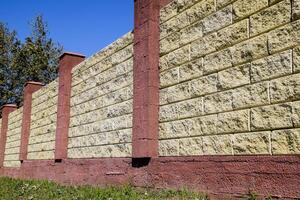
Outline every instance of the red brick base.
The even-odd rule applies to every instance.
[[[241,197],[250,192],[248,191],[254,191],[261,195],[265,196],[282,197],[286,199],[300,198],[300,156],[204,156],[199,157],[172,157],[156,158],[150,161],[148,166],[137,168],[132,168],[132,162],[130,158],[116,158],[63,160],[62,163],[56,163],[48,160],[40,161],[24,161],[20,169],[2,168],[0,172],[4,176],[27,179],[45,179],[54,181],[63,184],[69,184],[84,185],[88,184],[101,186],[115,184],[113,185],[130,184],[140,187],[167,188],[183,188],[187,187],[194,190],[206,192],[212,197],[217,199],[228,196]]]

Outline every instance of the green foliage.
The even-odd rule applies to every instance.
[[[257,193],[253,192],[249,192],[249,195],[247,199],[250,200],[256,200],[258,197]]]
[[[13,96],[14,96],[13,91],[14,88],[17,84],[16,79],[17,81],[17,74],[15,70],[13,68],[13,64],[15,56],[20,50],[21,48],[21,44],[19,40],[17,39],[15,31],[10,31],[5,24],[0,22],[0,106],[1,106]]]
[[[130,186],[116,187],[99,188],[87,186],[78,187],[62,186],[56,184],[51,182],[45,181],[30,181],[16,180],[9,178],[0,178],[0,199],[3,200],[161,200],[165,199],[176,200],[207,200],[208,198],[205,194],[189,192],[186,190],[175,191],[171,190],[161,190],[139,189]]]
[[[0,22],[0,107],[6,103],[14,103],[21,104],[22,98],[23,86],[28,81],[38,81],[46,84],[57,78],[57,72],[58,58],[62,51],[62,47],[57,44],[55,44],[49,36],[47,25],[44,21],[42,16],[38,16],[31,22],[31,35],[24,40],[23,44],[16,36],[16,32],[8,29],[6,24]]]
[[[254,200],[263,199],[268,200],[272,200],[272,197],[271,196],[267,196],[263,198],[264,197],[260,197],[259,199],[259,196],[256,192],[252,192],[250,190],[247,198],[247,200]]]

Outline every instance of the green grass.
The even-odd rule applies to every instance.
[[[156,190],[138,189],[131,186],[116,187],[98,188],[89,186],[75,187],[67,186],[63,186],[56,184],[52,182],[44,181],[29,181],[19,180],[8,178],[0,178],[0,200],[162,200],[166,199],[173,200],[207,200],[208,198],[206,194],[200,193],[196,193],[185,190],[176,191],[172,190]]]

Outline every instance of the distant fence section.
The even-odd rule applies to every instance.
[[[8,125],[6,142],[4,156],[4,167],[20,167],[21,162],[20,164],[19,156],[20,152],[21,134],[22,116],[23,112],[23,108],[22,107],[17,110],[13,112],[9,115],[9,121]]]
[[[124,157],[131,157],[131,147],[133,100],[133,37],[132,33],[128,33],[117,41],[74,69],[72,75],[71,112],[68,146],[68,154],[70,158]]]
[[[32,108],[31,117],[30,134],[28,146],[28,153],[27,158],[32,160],[39,159],[54,159],[55,141],[56,128],[57,118],[57,112],[58,90],[58,80],[56,80],[47,85],[34,93],[33,92],[32,99]]]

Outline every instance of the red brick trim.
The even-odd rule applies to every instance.
[[[71,91],[72,71],[73,67],[74,67],[80,63],[85,59],[85,56],[69,52],[66,52],[60,56],[59,67],[59,89],[58,94],[57,127],[56,131],[55,154],[55,159],[57,160],[66,159],[67,157],[68,132],[70,120],[70,103]]]
[[[284,199],[300,198],[300,155],[292,156],[204,156],[182,157],[165,157],[153,158],[148,166],[140,168],[132,168],[131,158],[110,158],[88,159],[67,159],[62,161],[62,163],[56,163],[52,160],[27,160],[23,162],[20,169],[4,168],[0,173],[3,176],[9,176],[17,178],[34,179],[43,179],[52,180],[62,184],[93,185],[112,185],[131,184],[135,186],[143,187],[162,188],[172,188],[176,189],[187,188],[198,191],[206,192],[210,195],[211,199],[222,199],[229,196],[236,197],[243,197],[251,191],[254,191],[263,196],[281,197]]]
[[[21,136],[20,155],[19,159],[22,161],[27,159],[28,146],[30,131],[31,118],[32,102],[32,94],[38,90],[42,87],[43,87],[43,84],[39,82],[35,82],[29,81],[31,82],[27,82],[24,87],[24,94],[23,113],[22,121]]]
[[[8,118],[9,114],[17,109],[17,106],[14,104],[7,104],[2,107],[2,119],[1,128],[0,145],[0,167],[3,167],[4,157],[6,141],[7,137],[8,123],[9,122]]]
[[[133,84],[134,88],[133,107],[133,137],[132,141],[133,155],[134,158],[152,157],[158,157],[158,120],[159,98],[159,22],[160,0],[151,0],[147,1],[143,0],[135,0],[135,18],[134,41],[134,77]]]

